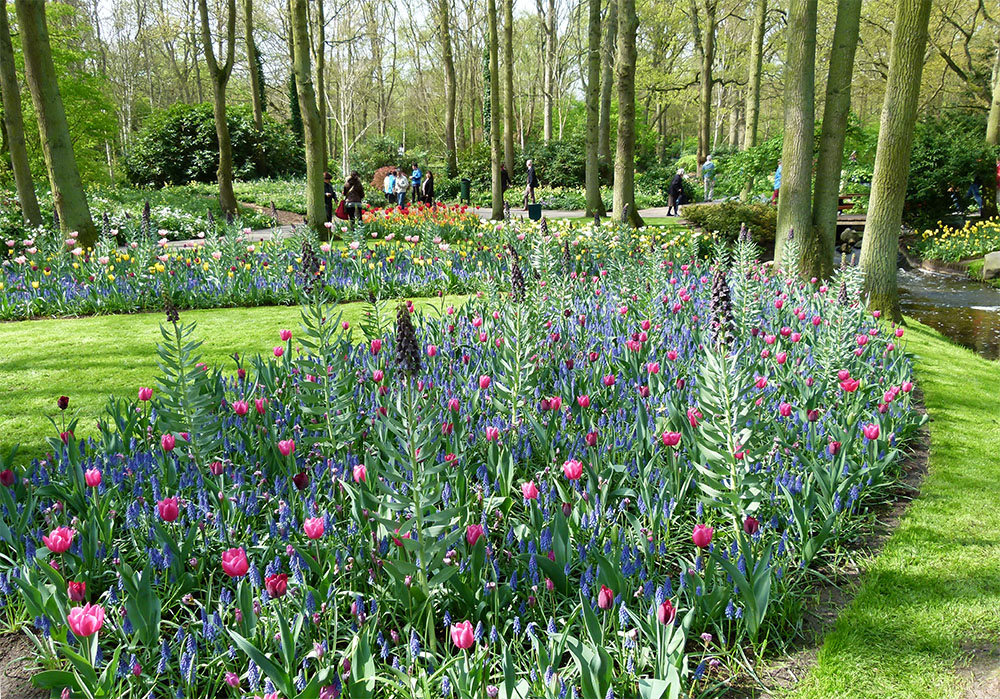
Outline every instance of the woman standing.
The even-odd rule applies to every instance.
[[[434,177],[432,172],[428,171],[425,176],[421,188],[422,201],[427,205],[432,205],[434,200]]]
[[[670,183],[668,192],[669,198],[667,213],[668,216],[679,216],[679,207],[682,202],[683,194],[683,190],[684,168],[679,168]]]
[[[353,230],[356,222],[361,220],[361,214],[363,206],[364,190],[359,176],[356,171],[352,171],[345,184],[343,191],[343,195],[345,202],[351,229]]]
[[[334,198],[335,193],[332,184],[332,175],[328,172],[324,172],[324,196],[326,220],[327,223],[333,222]]]
[[[397,174],[394,189],[396,196],[396,202],[398,207],[403,208],[406,203],[406,194],[410,184],[409,180],[401,170],[397,170]]]

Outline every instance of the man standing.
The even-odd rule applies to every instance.
[[[777,167],[774,174],[773,193],[771,200],[772,204],[776,204],[778,200],[782,177],[782,165],[781,160],[778,160]]]
[[[422,172],[419,168],[418,164],[414,162],[412,165],[412,171],[410,177],[413,194],[413,199],[416,200],[421,192],[421,184],[423,176]]]
[[[526,182],[526,187],[524,197],[524,208],[527,208],[529,201],[529,197],[532,204],[536,203],[535,194],[535,189],[538,185],[538,180],[533,165],[533,161],[529,159],[526,162],[527,173]]]
[[[704,197],[705,201],[710,202],[713,200],[714,192],[716,166],[712,159],[712,155],[707,155],[706,160],[702,167],[702,172],[704,183]]]

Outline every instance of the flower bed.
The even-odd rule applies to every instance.
[[[937,229],[923,231],[915,247],[922,258],[928,259],[955,262],[983,256],[990,252],[1000,250],[1000,219],[989,219],[973,223],[968,222],[958,229],[947,225],[940,225]]]
[[[104,687],[104,696],[439,697],[675,696],[708,694],[735,671],[744,649],[786,638],[797,625],[811,564],[855,535],[868,507],[891,488],[902,450],[920,422],[912,403],[910,362],[897,345],[902,334],[868,317],[856,300],[860,281],[849,269],[829,288],[771,276],[750,260],[750,245],[740,243],[730,273],[609,228],[601,253],[573,255],[570,239],[503,228],[505,283],[459,309],[444,306],[419,318],[401,304],[394,328],[378,324],[378,307],[360,327],[344,326],[315,283],[299,330],[275,330],[275,350],[227,376],[198,364],[196,331],[170,309],[159,354],[165,374],[154,389],[136,387],[138,400],[114,399],[99,441],[78,443],[71,420],[59,420],[51,458],[24,471],[0,472],[4,554],[0,559],[0,597],[12,618],[33,620],[44,671],[35,680],[44,687]]]

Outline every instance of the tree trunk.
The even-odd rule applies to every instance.
[[[826,279],[833,273],[833,258],[835,246],[841,174],[846,130],[851,102],[851,87],[855,57],[859,36],[861,0],[839,0],[830,58],[823,120],[816,171],[813,207],[814,235],[804,237],[803,266],[804,274]]]
[[[217,173],[219,188],[219,203],[223,212],[236,214],[237,204],[233,188],[232,149],[226,113],[226,89],[233,66],[236,36],[235,31],[236,9],[235,0],[227,0],[227,19],[226,26],[227,36],[226,59],[221,66],[216,58],[210,30],[207,4],[206,0],[199,0],[202,42],[213,90],[213,110],[219,148],[219,161]]]
[[[865,274],[865,290],[870,308],[880,311],[894,322],[902,321],[897,282],[898,241],[901,223],[927,37],[931,0],[898,0],[891,43],[888,74],[872,181],[871,198],[863,239],[860,264]]]
[[[497,14],[496,0],[488,0],[488,27],[489,81],[490,93],[489,97],[490,127],[489,133],[492,177],[492,206],[491,219],[498,220],[503,219],[503,195],[501,183],[501,172],[500,167],[502,162],[501,133],[499,128],[500,102]]]
[[[814,130],[815,55],[816,43],[817,0],[790,0],[786,33],[787,44],[784,77],[784,141],[782,155],[782,178],[778,205],[774,259],[777,265],[781,263],[784,247],[789,231],[794,229],[796,235],[807,238],[812,235],[811,189]]]
[[[323,179],[325,164],[325,153],[320,136],[319,112],[313,82],[310,57],[310,43],[308,21],[308,0],[292,0],[292,31],[294,51],[294,71],[298,102],[303,121],[306,159],[306,207],[308,224],[324,240],[329,240],[329,230],[325,226],[325,209]]]
[[[993,146],[1000,145],[1000,42],[998,42],[994,70],[990,109],[989,111],[986,136],[986,144]]]
[[[553,132],[553,123],[555,76],[557,25],[556,18],[556,7],[555,0],[548,0],[548,9],[543,18],[545,33],[544,73],[543,90],[543,140],[547,144],[552,140]]]
[[[699,9],[695,0],[691,0],[690,10],[696,50],[700,59],[699,90],[699,109],[697,159],[697,175],[701,178],[701,169],[710,150],[712,106],[712,96],[714,84],[713,71],[715,49],[717,0],[705,0],[701,11],[704,15],[704,30],[702,34],[699,18]]]
[[[329,140],[326,100],[325,74],[326,70],[325,41],[325,23],[324,0],[316,0],[316,25],[315,29],[316,45],[316,81],[315,85],[316,99],[319,121],[319,135],[320,147],[323,153],[322,166],[325,171],[327,161],[326,158],[328,138]]]
[[[93,246],[97,241],[98,231],[92,220],[76,161],[65,112],[57,81],[56,73],[52,58],[45,13],[45,3],[27,0],[15,2],[27,81],[36,113],[41,143],[56,210],[59,215],[62,232],[78,232],[78,244],[84,248]]]
[[[18,199],[21,207],[22,217],[27,226],[33,228],[39,226],[42,221],[26,149],[20,90],[16,72],[6,2],[0,9],[0,101],[4,107],[3,120]]]
[[[613,206],[614,215],[621,220],[626,206],[628,207],[628,220],[635,228],[644,224],[635,207],[634,190],[635,165],[634,161],[635,141],[635,76],[637,55],[636,46],[637,19],[635,0],[619,0],[616,70],[619,112],[618,119]]]
[[[450,0],[439,0],[439,7],[440,21],[439,28],[445,75],[445,128],[446,166],[448,177],[454,177],[458,174],[456,139],[456,90],[457,84],[450,29]]]
[[[763,44],[766,27],[766,22],[768,6],[767,0],[757,0],[755,6],[752,42],[750,48],[750,62],[745,112],[746,122],[744,144],[747,149],[754,147],[757,143],[759,114],[760,108],[760,93],[763,53]]]
[[[256,48],[253,37],[253,0],[244,0],[245,38],[248,67],[250,78],[250,85],[252,100],[253,117],[255,126],[258,131],[263,130],[263,101],[258,69],[258,60]]]
[[[588,30],[587,84],[585,94],[586,126],[585,169],[586,201],[586,216],[591,217],[597,214],[603,216],[605,213],[600,190],[600,172],[598,151],[599,135],[599,113],[601,65],[601,0],[588,0],[589,13]]]
[[[611,165],[610,137],[611,127],[612,92],[614,85],[614,67],[617,36],[617,0],[610,0],[608,7],[605,24],[606,28],[603,36],[602,57],[603,61],[600,100],[600,111],[598,135],[598,153],[599,161],[602,166],[607,167]]]
[[[504,24],[504,128],[503,138],[504,162],[508,174],[513,173],[515,165],[514,160],[514,125],[515,121],[513,87],[514,58],[513,47],[513,0],[503,0]]]

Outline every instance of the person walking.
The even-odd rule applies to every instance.
[[[393,204],[396,198],[395,191],[396,171],[393,169],[386,173],[384,180],[383,191],[385,195],[387,204]]]
[[[679,216],[679,208],[683,195],[683,190],[684,168],[679,168],[670,183],[668,193],[669,197],[667,213],[667,216]]]
[[[776,204],[778,200],[782,176],[782,165],[781,160],[778,160],[777,166],[774,175],[773,192],[771,200],[772,204]]]
[[[421,190],[422,179],[423,175],[417,163],[415,161],[412,165],[412,169],[410,177],[413,193],[413,198],[415,201],[419,199]]]
[[[712,155],[707,155],[706,160],[702,167],[702,172],[704,188],[704,198],[706,202],[712,202],[714,195],[715,178],[716,170],[716,166],[712,159]]]
[[[536,175],[532,159],[526,160],[526,186],[523,203],[526,210],[529,201],[529,197],[532,204],[536,203],[535,190],[538,185],[538,179]]]
[[[410,181],[401,170],[397,170],[394,187],[394,192],[396,196],[396,203],[398,207],[403,208],[406,204],[406,194],[410,185]]]
[[[352,171],[345,183],[342,194],[345,200],[345,207],[347,211],[351,229],[354,229],[356,222],[361,221],[364,195],[364,189],[357,171]]]
[[[421,186],[422,201],[429,206],[433,204],[434,200],[434,177],[432,172],[428,170]]]
[[[328,172],[324,172],[324,197],[326,221],[328,223],[332,222],[333,217],[335,192],[332,186],[332,175]]]
[[[509,173],[508,173],[504,164],[501,164],[501,189],[504,194],[508,190],[511,185],[511,181]]]

